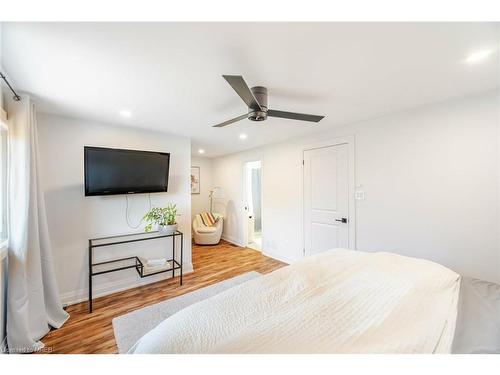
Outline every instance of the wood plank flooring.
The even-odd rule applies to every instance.
[[[117,349],[112,328],[112,319],[129,312],[194,290],[250,271],[256,271],[264,274],[279,268],[287,264],[264,256],[259,252],[251,249],[239,247],[223,241],[217,246],[201,246],[193,245],[192,258],[194,272],[184,276],[182,288],[178,283],[178,277],[158,282],[95,299],[93,313],[88,314],[88,307],[86,302],[68,306],[67,310],[71,316],[62,328],[49,332],[42,340],[46,346],[43,353],[117,353]]]

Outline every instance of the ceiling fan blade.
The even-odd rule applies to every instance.
[[[222,75],[231,86],[246,104],[250,108],[257,110],[262,110],[261,106],[248,86],[244,80],[242,76],[228,75]]]
[[[242,115],[232,119],[226,121],[213,126],[211,127],[223,127],[231,124],[235,122],[239,121],[248,117],[248,114],[243,114],[245,115]]]
[[[297,120],[313,122],[318,122],[324,118],[326,116],[322,116],[307,114],[298,113],[275,110],[268,109],[267,114],[268,116],[273,117],[283,118]]]

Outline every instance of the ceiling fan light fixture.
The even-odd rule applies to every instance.
[[[267,119],[267,111],[253,111],[249,113],[248,119],[252,121],[263,121]]]
[[[247,118],[252,121],[256,121],[260,122],[265,120],[269,117],[272,117],[302,121],[313,122],[317,123],[322,120],[324,116],[306,114],[269,109],[268,104],[268,91],[266,87],[262,86],[255,86],[251,88],[248,86],[242,76],[228,75],[223,75],[223,77],[240,97],[247,106],[249,114],[236,117],[213,126],[216,128],[221,128],[239,121],[245,118]]]

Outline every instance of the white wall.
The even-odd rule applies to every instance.
[[[243,195],[242,162],[262,158],[263,165],[263,253],[290,262],[301,257],[303,245],[302,214],[302,152],[305,145],[347,135],[355,135],[356,161],[356,184],[361,185],[367,200],[357,202],[356,212],[357,222],[356,242],[358,249],[368,251],[383,250],[437,261],[465,275],[500,282],[500,255],[498,243],[499,220],[497,214],[499,206],[498,189],[498,113],[496,93],[487,93],[428,106],[319,133],[310,137],[214,159],[214,184],[223,186],[226,194],[224,238],[242,245]]]
[[[58,283],[64,304],[87,299],[88,275],[88,255],[87,246],[89,238],[141,231],[144,225],[135,230],[128,227],[125,216],[126,208],[126,195],[85,197],[83,185],[83,149],[84,145],[171,152],[171,159],[168,193],[151,193],[152,205],[164,205],[168,202],[177,203],[180,215],[178,219],[180,230],[184,232],[184,259],[186,272],[191,270],[191,228],[190,224],[191,202],[189,181],[191,160],[190,139],[163,133],[102,124],[50,115],[40,114],[38,118],[41,167],[41,181],[46,203],[49,229]],[[104,248],[96,248],[95,253],[96,261],[107,258],[141,254],[152,257],[161,256],[167,251],[171,254],[171,244],[166,238],[150,241]],[[170,273],[140,279],[134,269],[94,277],[95,295],[100,295],[169,277]],[[148,199],[146,194],[129,195],[131,223],[136,225],[149,207]]]
[[[212,159],[208,158],[198,157],[193,156],[191,162],[192,166],[200,167],[200,194],[191,194],[191,203],[192,217],[197,214],[201,212],[209,212],[209,191],[213,188],[212,179]]]

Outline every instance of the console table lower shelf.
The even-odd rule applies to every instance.
[[[172,278],[175,278],[175,271],[179,269],[180,283],[181,286],[183,282],[183,273],[182,269],[183,263],[183,232],[177,231],[171,234],[164,234],[160,232],[153,232],[139,233],[99,238],[89,239],[88,253],[89,257],[89,297],[88,299],[89,313],[92,313],[92,285],[93,277],[104,274],[129,269],[135,269],[141,278],[155,275],[167,272],[172,272]],[[167,259],[166,263],[168,266],[164,268],[159,267],[157,270],[148,271],[146,266],[139,256],[133,256],[93,263],[93,253],[95,248],[148,240],[164,238],[172,237],[172,259]],[[176,237],[180,236],[180,261],[176,260]]]

